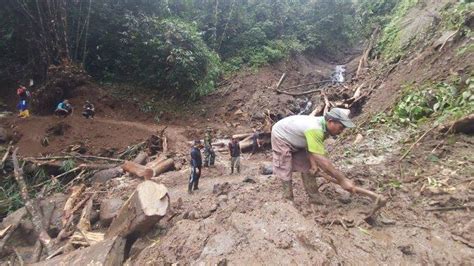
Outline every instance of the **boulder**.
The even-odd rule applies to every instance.
[[[109,226],[112,221],[117,215],[124,202],[123,200],[116,198],[112,198],[110,199],[104,200],[100,206],[100,222],[102,226]]]

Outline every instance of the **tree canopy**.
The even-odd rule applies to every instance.
[[[217,80],[221,74],[236,71],[243,67],[257,67],[280,60],[294,53],[303,52],[331,56],[342,50],[350,48],[354,43],[366,37],[372,24],[383,22],[383,15],[388,14],[396,4],[394,0],[363,0],[355,2],[351,0],[142,0],[6,0],[6,5],[0,12],[0,55],[0,80],[19,80],[33,77],[39,80],[46,80],[49,65],[80,64],[89,74],[99,80],[136,83],[181,97],[196,97],[209,93],[215,86]]]

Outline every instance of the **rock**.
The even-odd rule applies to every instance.
[[[415,253],[413,245],[409,244],[411,245],[404,245],[398,246],[398,248],[403,254],[408,255],[414,255]]]
[[[270,164],[264,164],[260,166],[260,173],[263,175],[269,175],[273,174],[273,166]]]
[[[361,134],[357,134],[357,135],[353,143],[353,145],[355,145],[359,143],[363,140],[363,136]]]
[[[213,194],[221,195],[225,195],[229,193],[231,186],[228,182],[226,182],[222,184],[215,184],[213,188]]]
[[[217,198],[219,202],[227,202],[228,200],[228,196],[226,195],[219,195],[221,196],[217,196],[219,197]]]
[[[248,183],[256,183],[256,182],[253,178],[248,176],[249,177],[245,177],[243,181],[243,182]]]
[[[217,210],[218,206],[218,205],[219,204],[215,203],[211,206],[210,210],[211,212],[215,212]]]
[[[2,127],[0,127],[0,143],[6,143],[8,140],[8,135],[6,130]]]
[[[109,226],[112,221],[117,215],[124,202],[124,201],[118,198],[110,198],[112,199],[108,199],[104,200],[100,206],[100,223],[105,227]]]

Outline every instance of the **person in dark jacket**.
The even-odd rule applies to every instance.
[[[238,174],[239,173],[240,175],[240,147],[239,142],[236,138],[232,138],[232,139],[228,146],[231,157],[231,174],[235,173],[234,172],[234,168],[236,168]]]
[[[87,100],[84,105],[82,114],[85,118],[90,119],[88,118],[93,119],[95,114],[95,108],[93,104],[89,101]]]
[[[201,148],[201,144],[200,140],[195,140],[193,147],[192,147],[190,155],[191,155],[191,172],[189,180],[188,189],[188,193],[191,194],[193,190],[198,190],[199,179],[201,175],[202,161],[201,153],[200,148]]]

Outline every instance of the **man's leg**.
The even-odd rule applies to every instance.
[[[209,151],[207,147],[205,147],[204,154],[204,160],[203,165],[204,167],[208,167],[209,165]]]
[[[237,173],[240,174],[240,156],[238,157],[236,157],[235,164],[237,169]]]
[[[214,150],[212,150],[211,148],[210,153],[209,165],[214,165],[215,161],[215,157],[216,157]]]
[[[273,158],[273,173],[282,181],[283,195],[284,199],[293,200],[292,174],[292,156],[290,147],[288,147],[286,143],[273,135],[272,134],[271,139]]]
[[[191,172],[188,183],[188,193],[191,194],[192,194],[192,191],[195,178],[195,174],[196,170],[195,167],[191,167]]]
[[[234,170],[234,166],[235,160],[234,159],[236,158],[232,157],[231,158],[230,162],[231,170],[231,174],[233,174]]]
[[[195,173],[194,186],[194,190],[198,190],[199,188],[199,181],[201,174],[201,167],[197,167],[198,172]]]

